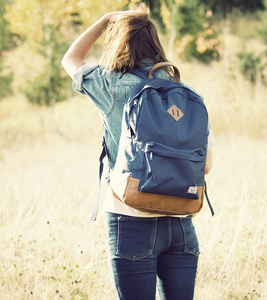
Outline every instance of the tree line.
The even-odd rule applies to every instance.
[[[216,0],[148,0],[144,1],[132,0],[112,0],[108,1],[99,0],[3,0],[0,8],[0,97],[4,98],[12,93],[12,88],[13,73],[5,67],[5,60],[7,53],[27,42],[44,61],[44,66],[39,75],[34,78],[28,78],[23,92],[31,104],[50,105],[65,100],[69,91],[69,79],[62,70],[61,63],[61,58],[70,44],[70,39],[76,36],[86,28],[91,25],[101,16],[109,11],[127,9],[139,2],[145,2],[150,6],[151,16],[157,24],[167,43],[167,55],[170,60],[177,58],[187,60],[196,59],[206,64],[214,60],[220,60],[219,42],[218,37],[219,32],[216,23],[220,18],[225,18],[235,9],[245,12],[257,14],[263,21],[264,25],[261,29],[261,34],[265,43],[267,44],[267,13],[265,9],[267,5],[267,0],[228,0],[224,1]],[[240,59],[247,60],[244,56]]]

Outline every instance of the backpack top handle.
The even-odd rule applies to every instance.
[[[173,81],[179,83],[180,81],[180,73],[177,67],[173,64],[169,62],[160,62],[162,63],[158,63],[153,66],[148,76],[148,79],[152,79],[153,78],[152,73],[153,72],[157,69],[160,68],[164,67],[169,66],[173,67],[174,73]]]

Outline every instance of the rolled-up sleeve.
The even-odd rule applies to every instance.
[[[103,114],[108,114],[113,105],[114,97],[113,95],[116,81],[117,79],[115,75],[109,72],[105,71],[104,66],[95,65],[91,65],[85,64],[77,70],[73,77],[73,88],[75,91],[88,96],[92,101],[100,110]]]
[[[73,84],[73,89],[77,92],[81,92],[79,93],[85,94],[85,92],[83,90],[83,83],[84,77],[94,71],[98,66],[99,65],[90,65],[86,64],[84,65],[78,69],[74,75]]]

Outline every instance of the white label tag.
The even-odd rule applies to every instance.
[[[190,186],[187,192],[188,193],[193,194],[197,194],[198,190],[197,186]]]

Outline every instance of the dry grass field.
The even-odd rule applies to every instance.
[[[89,221],[97,188],[98,177],[98,159],[101,137],[101,126],[98,112],[86,98],[79,95],[70,100],[59,104],[52,108],[30,106],[20,95],[0,102],[0,247],[0,275],[1,279],[0,300],[50,300],[54,299],[83,300],[115,300],[109,275],[105,245],[104,219],[101,212],[96,222]],[[207,177],[209,195],[216,214],[212,219],[207,203],[194,220],[201,247],[201,253],[195,293],[195,300],[267,299],[267,145],[266,90],[258,82],[254,89],[236,72],[226,71],[222,63],[218,63],[208,66],[193,64],[180,64],[182,79],[204,96],[210,115],[211,124],[217,143],[213,151],[214,159],[214,168]]]

